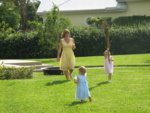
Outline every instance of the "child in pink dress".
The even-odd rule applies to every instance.
[[[104,51],[104,55],[105,59],[104,68],[105,74],[108,74],[108,82],[111,82],[111,78],[113,71],[113,62],[114,60],[112,56],[110,55],[109,48],[106,48],[108,49]]]

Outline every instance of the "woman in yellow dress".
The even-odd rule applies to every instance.
[[[69,80],[69,76],[71,80],[72,78],[72,73],[74,68],[75,62],[75,58],[73,50],[75,50],[76,46],[75,48],[75,42],[73,38],[70,38],[70,32],[67,28],[62,34],[63,39],[60,40],[58,51],[57,57],[57,61],[60,61],[60,70],[64,70],[63,71],[65,75],[67,80]],[[60,54],[61,52],[61,56],[60,58]]]

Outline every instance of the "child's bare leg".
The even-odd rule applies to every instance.
[[[90,103],[92,100],[92,98],[90,96],[89,99]]]
[[[67,80],[69,80],[68,75],[68,70],[65,70],[64,72],[64,76],[65,75]]]
[[[72,76],[73,69],[69,69],[70,74],[68,75],[70,75],[70,79],[74,78]]]
[[[108,77],[108,81],[111,81],[111,75],[113,74],[109,73]]]
[[[82,103],[84,103],[84,100],[81,100]]]

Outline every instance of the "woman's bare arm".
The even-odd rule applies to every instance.
[[[58,50],[57,57],[57,61],[60,61],[60,54],[62,50],[62,41],[60,41]]]
[[[75,50],[76,48],[74,39],[72,37],[73,42],[72,49]]]

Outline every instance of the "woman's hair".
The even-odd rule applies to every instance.
[[[79,72],[84,75],[86,72],[86,68],[84,66],[80,66],[82,67],[79,67]]]
[[[67,29],[65,29],[62,34],[62,37],[65,37],[66,33],[69,33],[70,35],[70,31]]]

